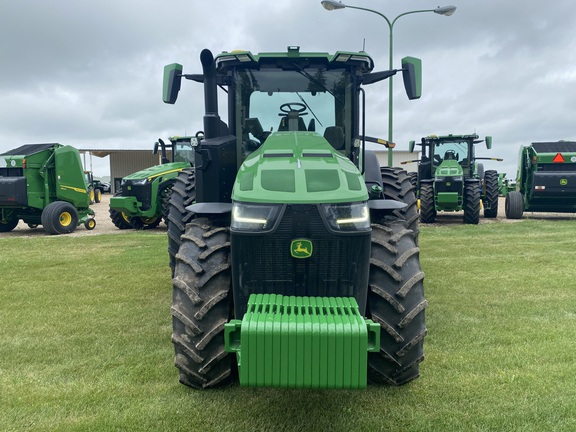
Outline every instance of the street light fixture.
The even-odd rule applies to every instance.
[[[393,70],[393,26],[400,17],[411,14],[427,12],[433,12],[440,15],[449,16],[453,15],[457,8],[454,6],[448,6],[438,7],[434,9],[416,10],[403,13],[399,15],[391,21],[383,14],[377,11],[371,9],[348,5],[341,2],[330,0],[324,0],[320,2],[324,8],[329,11],[346,8],[362,10],[376,14],[385,19],[389,27],[389,69]],[[391,75],[389,79],[389,108],[388,131],[388,141],[393,143],[393,79]],[[388,165],[393,166],[393,157],[392,148],[388,148]]]

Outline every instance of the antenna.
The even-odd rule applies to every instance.
[[[363,40],[362,52],[365,52],[365,43],[366,41],[364,37]]]

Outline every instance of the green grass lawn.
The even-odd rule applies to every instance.
[[[420,227],[421,263],[426,274],[427,324],[429,331],[419,380],[400,388],[370,386],[364,391],[324,391],[230,388],[200,392],[178,384],[171,343],[171,288],[165,234],[138,232],[111,235],[72,237],[0,238],[0,431],[9,431],[395,431],[576,431],[576,227],[573,221],[525,221],[514,223]]]

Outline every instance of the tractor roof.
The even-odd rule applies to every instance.
[[[554,153],[565,152],[576,153],[576,142],[568,141],[560,141],[556,142],[538,142],[532,143],[532,146],[537,153]]]
[[[460,135],[448,134],[450,135],[442,136],[431,135],[424,137],[422,141],[427,144],[436,143],[456,142],[467,141],[472,141],[473,144],[481,143],[484,140],[480,140],[478,134],[472,134]],[[414,143],[416,144],[422,145],[422,143]]]
[[[43,144],[27,144],[14,149],[2,154],[2,155],[19,156],[28,156],[45,150],[55,146],[59,146],[59,144],[53,143],[47,143]]]
[[[229,52],[223,52],[216,57],[216,68],[220,71],[236,66],[241,65],[246,68],[257,69],[263,65],[270,65],[279,67],[292,65],[295,63],[302,67],[306,67],[313,64],[315,65],[322,64],[329,69],[341,68],[343,66],[356,66],[361,74],[372,72],[374,65],[372,58],[366,52],[349,52],[339,51],[333,54],[318,52],[300,52],[300,47],[296,46],[289,46],[286,52],[270,52],[254,54],[249,51],[242,50]]]

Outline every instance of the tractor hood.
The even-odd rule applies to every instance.
[[[462,168],[459,163],[455,160],[445,160],[440,164],[436,170],[435,175],[437,177],[453,177],[462,176],[463,172]]]
[[[189,168],[191,164],[182,162],[175,162],[166,164],[153,166],[140,171],[136,172],[124,177],[123,180],[137,180],[146,179],[149,181],[151,181],[158,177],[171,173],[175,172],[180,171],[185,168]]]
[[[363,177],[353,163],[337,151],[321,136],[315,132],[276,132],[268,137],[263,145],[246,159],[239,170],[232,197],[234,201],[265,203],[338,203],[367,201],[368,196]]]

